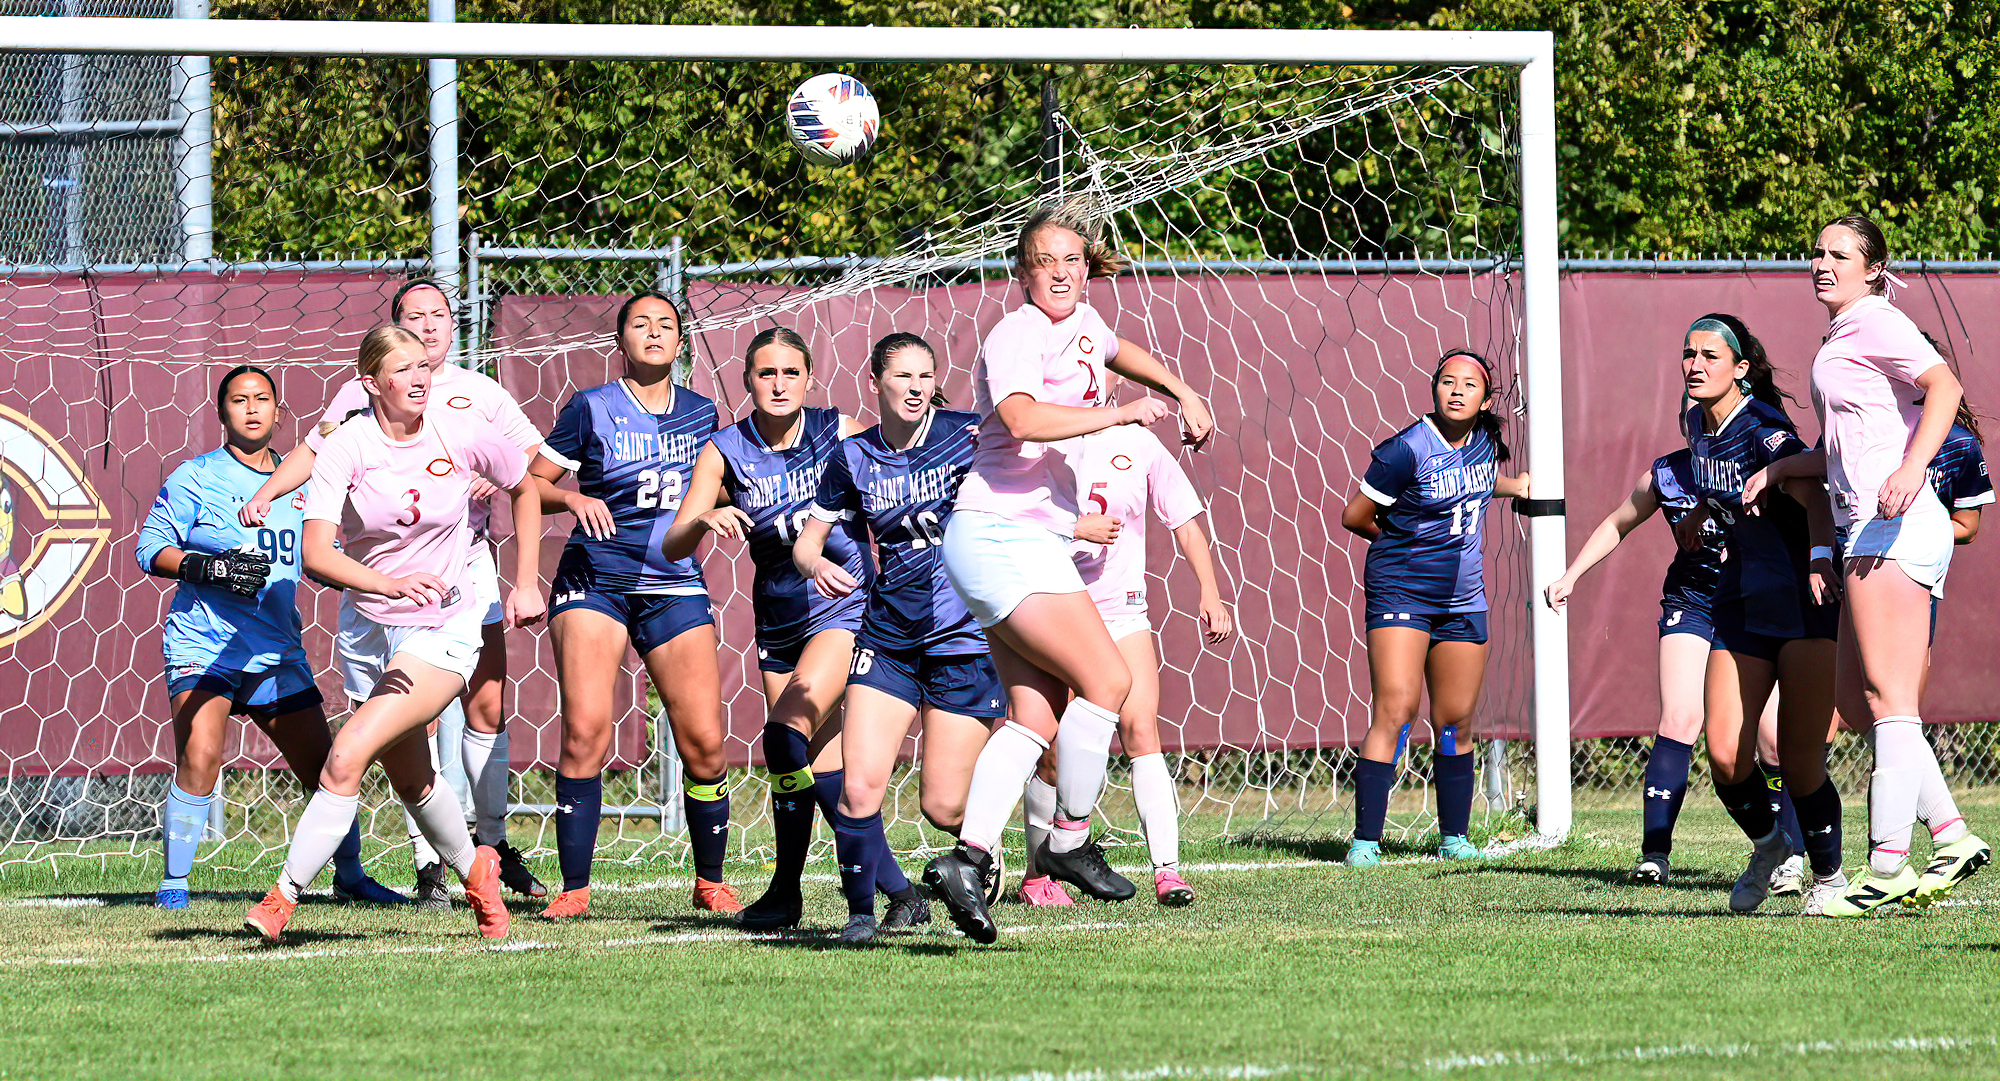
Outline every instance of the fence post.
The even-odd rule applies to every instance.
[[[181,223],[181,256],[186,263],[205,262],[213,257],[213,170],[211,60],[205,56],[181,56],[177,61],[179,84],[176,111],[180,126],[175,148],[176,187]],[[210,0],[175,0],[174,17],[181,19],[208,19]]]
[[[457,61],[433,59],[427,61],[429,92],[429,188],[431,205],[430,258],[433,275],[455,294],[460,286],[458,140]],[[429,0],[428,18],[431,23],[455,22],[454,0]]]
[[[466,253],[464,302],[463,300],[465,356],[477,362],[483,371],[490,366],[478,360],[483,349],[484,330],[486,322],[485,299],[479,253],[480,237],[475,230],[467,236]],[[497,364],[487,374],[498,377]]]
[[[659,764],[659,788],[657,798],[661,833],[686,833],[687,827],[682,799],[683,769],[664,704],[653,720],[653,753]]]

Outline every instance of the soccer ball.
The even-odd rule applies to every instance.
[[[848,164],[869,153],[879,132],[879,111],[873,94],[860,81],[840,73],[822,73],[802,83],[791,96],[787,109],[787,126],[791,140],[809,160],[823,164]]]

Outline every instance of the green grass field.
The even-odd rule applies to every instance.
[[[1163,910],[1147,900],[1049,911],[1004,905],[1000,944],[979,948],[934,922],[930,930],[857,952],[829,946],[842,912],[826,863],[810,868],[808,933],[756,940],[687,907],[687,871],[663,865],[600,869],[594,919],[563,926],[538,925],[521,906],[510,942],[490,947],[473,935],[470,916],[302,904],[286,945],[266,948],[238,929],[241,911],[270,884],[271,872],[197,873],[195,903],[175,914],[149,907],[157,866],[117,860],[111,870],[12,866],[0,878],[0,971],[12,1006],[0,1015],[0,1078],[31,1077],[1031,1077],[1051,1079],[1443,1077],[1902,1078],[2000,1074],[2000,874],[1972,880],[1948,906],[1857,923],[1799,919],[1797,898],[1775,898],[1754,918],[1728,915],[1723,896],[1746,848],[1722,814],[1703,808],[1684,817],[1673,886],[1641,890],[1624,884],[1638,825],[1636,811],[1586,811],[1566,847],[1453,866],[1417,860],[1359,873],[1335,866],[1338,840],[1191,845],[1184,861],[1202,899],[1193,909]],[[1990,837],[2000,808],[1967,808]],[[761,868],[744,864],[731,877],[760,881]],[[1141,849],[1119,848],[1113,863],[1137,862]],[[1866,836],[1859,814],[1849,815],[1848,837]]]

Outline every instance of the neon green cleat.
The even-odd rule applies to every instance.
[[[1351,844],[1344,861],[1346,866],[1359,868],[1364,867],[1376,867],[1379,863],[1379,841],[1355,839]]]
[[[1926,906],[1942,897],[1991,861],[1991,849],[1983,840],[1969,832],[1959,840],[1935,849],[1929,864],[1922,874],[1913,900],[1915,904]]]
[[[1825,904],[1824,915],[1834,918],[1851,918],[1871,915],[1898,904],[1911,903],[1919,887],[1919,877],[1912,867],[1905,863],[1895,875],[1884,877],[1871,872],[1863,875],[1847,889]]]
[[[1462,835],[1443,836],[1438,852],[1440,858],[1448,860],[1464,860],[1480,858],[1484,854],[1480,848],[1472,844],[1466,836]]]

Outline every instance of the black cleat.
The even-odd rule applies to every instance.
[[[987,910],[985,876],[990,872],[993,861],[989,855],[960,844],[947,854],[932,860],[923,871],[923,880],[945,907],[958,929],[975,942],[988,945],[997,940],[998,929]]]
[[[452,899],[449,887],[449,872],[443,863],[437,862],[418,868],[414,904],[418,911],[451,911]]]
[[[1663,854],[1648,853],[1642,854],[1630,875],[1630,881],[1636,885],[1666,885],[1670,878],[1669,857]]]
[[[932,918],[928,904],[912,890],[909,898],[900,900],[892,899],[879,928],[885,931],[912,929],[917,926],[930,923]]]
[[[876,916],[864,914],[855,914],[850,916],[846,925],[836,938],[837,945],[846,946],[859,946],[873,944],[878,937],[878,930]]]
[[[1118,902],[1129,900],[1136,894],[1136,887],[1132,882],[1113,870],[1105,859],[1101,848],[1094,840],[1068,853],[1054,853],[1046,840],[1037,854],[1038,864],[1043,873],[1057,880],[1071,884],[1089,896],[1100,900]]]
[[[738,918],[740,926],[747,931],[760,932],[777,931],[795,927],[801,922],[803,911],[802,893],[797,889],[788,891],[772,888],[742,911]]]
[[[521,896],[532,899],[544,899],[548,894],[547,887],[530,872],[521,853],[504,839],[493,845],[499,857],[501,882],[508,889]]]
[[[1004,851],[997,851],[991,855],[991,863],[984,876],[986,904],[990,907],[998,902],[1004,890],[1006,872],[1004,857]]]

